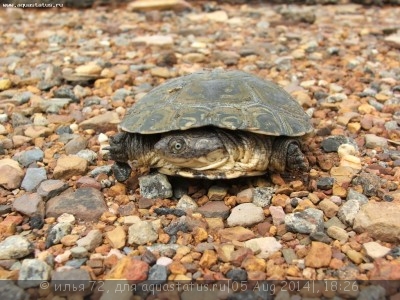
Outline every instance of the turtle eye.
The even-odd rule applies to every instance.
[[[172,139],[169,144],[169,147],[172,153],[176,153],[175,154],[180,152],[184,149],[185,143],[183,139]]]

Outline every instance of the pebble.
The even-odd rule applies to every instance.
[[[257,238],[248,240],[244,242],[244,246],[250,249],[255,253],[258,253],[255,255],[259,258],[265,259],[269,257],[282,248],[282,245],[273,237],[263,237],[261,238]]]
[[[148,280],[150,281],[155,283],[153,284],[161,284],[165,282],[167,280],[168,276],[168,268],[165,266],[160,264],[156,264],[149,268]]]
[[[91,279],[89,272],[82,268],[80,269],[64,269],[60,271],[53,271],[51,274],[51,282],[53,285],[58,284],[59,288],[58,296],[63,296],[72,295],[67,284],[71,284],[71,282],[79,282],[88,283]],[[85,285],[89,291],[89,286]]]
[[[241,269],[232,269],[226,273],[226,277],[231,280],[234,281],[246,281],[248,278],[247,273],[245,270]]]
[[[275,190],[274,188],[270,187],[255,187],[253,191],[253,199],[252,203],[257,206],[260,207],[265,207],[269,205],[270,205],[272,197],[274,196]]]
[[[356,200],[348,200],[340,207],[337,215],[340,220],[341,221],[345,224],[352,226],[355,218],[361,206],[360,202]]]
[[[31,193],[33,194],[25,194],[15,199],[12,204],[12,208],[16,211],[17,211],[23,214],[31,217],[37,215],[44,216],[44,203],[40,195],[36,193]]]
[[[210,201],[220,201],[224,199],[224,198],[227,194],[228,190],[226,186],[224,186],[212,185],[209,189],[207,195]]]
[[[139,282],[147,279],[148,274],[149,270],[149,265],[141,260],[136,259],[132,257],[125,257],[120,259],[113,269],[110,272],[105,279],[119,279],[123,278],[133,282]]]
[[[56,223],[49,231],[46,240],[46,248],[48,248],[52,246],[60,243],[63,237],[71,233],[72,229],[72,224],[70,223]]]
[[[365,147],[370,149],[374,149],[378,147],[385,148],[389,147],[388,146],[388,143],[386,138],[378,136],[374,134],[365,134]]]
[[[336,216],[336,215],[339,210],[339,206],[335,204],[335,203],[328,199],[323,199],[322,201],[318,203],[318,208],[319,208],[323,211],[325,216],[329,218]]]
[[[14,235],[9,237],[8,237],[0,243],[0,259],[4,260],[5,259],[16,259],[24,257],[28,255],[34,251],[34,247],[26,238],[19,235]]]
[[[24,172],[16,161],[12,159],[5,158],[0,160],[0,186],[2,186],[7,189],[11,190],[15,189],[19,187],[22,181],[24,176]]]
[[[132,245],[132,244],[143,245],[149,243],[154,242],[158,239],[158,235],[156,231],[155,231],[150,223],[146,221],[140,221],[130,226],[128,230],[128,243]]]
[[[57,217],[65,213],[73,214],[77,219],[84,220],[90,222],[99,219],[102,214],[107,211],[107,207],[102,193],[96,189],[89,187],[85,187],[83,188],[79,188],[74,192],[66,192],[58,196],[51,198],[46,204],[46,217]]]
[[[68,184],[65,182],[61,180],[54,180],[50,179],[52,180],[46,180],[42,181],[37,189],[37,193],[45,200],[48,200],[58,195],[62,192],[68,188]]]
[[[88,166],[88,162],[86,160],[75,155],[70,155],[68,156],[63,156],[59,158],[53,172],[53,175],[55,179],[68,179],[72,177],[72,176],[83,175],[85,174]]]
[[[334,182],[334,178],[330,177],[323,177],[317,180],[317,188],[324,190],[327,190],[332,189]]]
[[[328,245],[323,243],[315,241],[311,243],[311,246],[305,258],[305,266],[308,267],[315,268],[328,267],[332,257],[332,251],[331,246]]]
[[[80,246],[77,246],[70,249],[72,257],[77,259],[84,258],[88,257],[89,255],[89,254],[88,250],[84,247]]]
[[[190,229],[189,227],[190,225],[186,216],[183,216],[179,218],[172,221],[168,226],[164,227],[164,231],[171,236],[175,235],[180,231],[184,232],[188,232]]]
[[[15,285],[12,281],[6,280],[2,280],[3,283],[0,284],[0,298],[3,300],[24,300],[29,299],[30,296],[28,292],[27,292],[23,289]]]
[[[342,243],[346,243],[349,238],[347,231],[342,228],[335,226],[331,226],[327,229],[327,233],[330,237],[339,241]]]
[[[323,231],[324,226],[323,213],[322,211],[314,208],[309,208],[305,210],[300,212],[287,214],[285,217],[285,224],[288,230],[293,232],[306,233],[310,233],[316,231]]]
[[[339,146],[343,144],[348,144],[349,142],[349,138],[346,137],[341,135],[337,135],[339,136],[330,136],[324,139],[321,144],[322,147],[325,152],[338,152]]]
[[[13,159],[17,160],[22,166],[27,167],[32,163],[42,161],[44,156],[44,152],[41,150],[36,148],[34,149],[23,151],[14,156]]]
[[[172,197],[173,193],[172,187],[168,180],[167,176],[159,173],[140,177],[139,178],[140,194],[145,198],[151,199],[164,198],[168,198]]]
[[[363,249],[368,257],[375,259],[381,258],[387,255],[391,250],[390,248],[386,247],[383,246],[376,242],[375,242],[371,241],[373,242],[368,242],[363,244]]]
[[[252,203],[245,203],[237,206],[232,209],[231,213],[227,219],[227,223],[229,227],[238,226],[250,226],[263,221],[265,217],[264,213],[262,208],[257,206]]]
[[[377,192],[381,185],[381,182],[380,177],[372,173],[368,173],[363,171],[355,178],[354,178],[352,183],[355,185],[361,185],[363,189],[363,194],[367,196],[375,196]]]
[[[221,242],[223,242],[240,241],[238,242],[245,241],[251,239],[255,237],[255,235],[252,231],[241,226],[235,226],[237,227],[225,228],[218,231],[218,234],[221,239]]]
[[[362,206],[359,212],[355,215],[353,229],[357,232],[367,232],[369,236],[370,236],[384,242],[398,242],[400,235],[400,204],[396,202],[369,202]]]
[[[41,182],[47,179],[47,176],[45,168],[28,168],[26,171],[25,175],[21,184],[21,188],[22,188],[29,192],[34,191],[38,187]]]
[[[179,200],[176,207],[181,210],[186,211],[184,212],[192,211],[196,211],[198,207],[197,203],[189,196],[187,195],[183,195]]]
[[[38,286],[42,281],[46,281],[50,279],[51,267],[43,261],[36,259],[24,259],[22,262],[21,267],[19,271],[18,281],[18,285],[23,288],[28,288]]]
[[[95,131],[96,132],[105,132],[111,130],[117,130],[117,126],[120,122],[120,120],[119,116],[117,112],[109,111],[102,114],[85,120],[80,123],[79,122],[79,127],[84,130],[88,130],[91,129]]]
[[[77,136],[66,144],[64,148],[67,155],[76,154],[80,151],[86,148],[88,142],[84,137],[78,136]]]
[[[230,213],[230,208],[226,205],[225,205],[224,201],[210,201],[198,208],[197,212],[204,216],[206,218],[220,218],[227,219]]]
[[[269,206],[269,210],[272,217],[273,224],[276,226],[279,226],[280,224],[284,224],[285,220],[285,213],[282,207],[280,206]]]
[[[76,153],[76,157],[77,156],[84,159],[90,164],[95,164],[96,161],[98,157],[97,156],[96,152],[93,151],[88,149],[83,149]],[[91,174],[96,173],[96,171],[92,169]]]
[[[161,257],[157,259],[156,264],[156,265],[165,266],[163,267],[167,266],[173,262],[173,260],[171,258],[163,256],[161,256]]]
[[[97,247],[103,242],[103,239],[101,231],[96,229],[92,229],[94,230],[90,230],[86,236],[78,240],[77,240],[76,244],[80,247],[82,247],[88,250],[88,251],[92,251]]]
[[[108,241],[111,247],[119,249],[121,249],[125,246],[126,240],[126,235],[125,231],[122,226],[116,226],[116,228],[110,231],[106,232],[105,237]]]

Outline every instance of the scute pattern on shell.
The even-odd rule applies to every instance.
[[[213,71],[203,71],[170,80],[152,90],[136,103],[131,108],[120,124],[122,130],[133,133],[150,134],[208,126],[214,126],[227,129],[237,129],[266,135],[281,136],[300,136],[312,130],[308,115],[304,112],[301,106],[285,91],[274,83],[241,71],[229,71],[215,70]]]

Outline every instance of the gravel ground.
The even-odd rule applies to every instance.
[[[169,10],[134,11],[134,5],[116,7],[100,6],[85,10],[47,8],[35,9],[0,9],[0,279],[12,279],[0,284],[0,299],[53,299],[53,288],[40,285],[41,281],[124,279],[131,283],[148,279],[154,282],[194,280],[212,282],[218,280],[316,280],[335,279],[352,285],[351,289],[331,287],[312,292],[304,288],[274,289],[277,299],[333,298],[340,299],[399,299],[400,265],[400,26],[400,7],[369,7],[353,4],[295,6],[258,4],[245,5],[219,4],[215,2],[174,3]],[[225,181],[203,181],[185,180],[137,170],[125,184],[117,183],[110,171],[111,163],[104,149],[126,111],[135,101],[166,80],[205,68],[240,69],[274,81],[291,93],[311,116],[315,132],[304,138],[303,148],[310,162],[311,170],[301,178],[286,174]],[[249,290],[231,295],[221,290],[208,298],[233,299],[273,299]],[[194,296],[187,291],[179,294],[175,291],[161,293],[158,299],[187,299]],[[391,280],[392,286],[381,287],[367,284],[362,280]],[[90,290],[84,295],[97,300],[101,292]],[[124,299],[129,299],[131,292],[117,294]],[[134,299],[146,298],[147,294],[142,291]],[[61,293],[57,299],[71,297]]]

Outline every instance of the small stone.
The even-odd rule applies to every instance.
[[[315,268],[328,267],[332,257],[332,251],[331,246],[325,244],[320,242],[311,242],[311,247],[306,257],[305,258],[305,265],[308,267]]]
[[[238,242],[245,241],[251,239],[255,237],[255,235],[252,231],[241,226],[236,226],[238,227],[233,227],[219,230],[218,233],[221,239],[221,242],[240,241]]]
[[[330,244],[332,241],[332,240],[328,235],[323,232],[314,232],[310,233],[309,237],[311,241],[316,241],[321,242],[326,244]]]
[[[265,259],[258,257],[251,256],[247,256],[243,261],[241,265],[241,267],[245,269],[248,272],[265,272],[266,268],[266,263]]]
[[[69,141],[65,146],[65,152],[67,155],[76,154],[80,151],[86,148],[88,141],[84,138],[80,136],[79,136]]]
[[[66,192],[58,196],[51,198],[46,204],[46,217],[57,217],[65,213],[73,214],[77,219],[79,219],[91,222],[91,221],[98,220],[100,217],[107,209],[103,194],[99,191],[93,188],[79,188],[74,192]]]
[[[79,269],[64,269],[61,271],[53,271],[51,275],[51,280],[52,288],[53,290],[56,284],[57,284],[59,288],[59,292],[56,294],[65,296],[69,295],[70,297],[71,293],[69,289],[70,285],[71,287],[71,282],[79,282],[83,284],[86,291],[90,290],[89,282],[91,279],[89,272],[83,268]]]
[[[329,218],[331,218],[335,216],[339,210],[339,207],[334,203],[331,200],[325,199],[318,203],[318,207],[323,211],[325,216]]]
[[[154,284],[161,284],[165,282],[167,280],[168,276],[168,268],[165,266],[157,264],[155,264],[149,269],[148,280],[152,282],[154,282]]]
[[[384,286],[379,285],[379,283],[377,284],[370,285],[361,290],[357,298],[358,299],[363,299],[367,300],[380,299],[385,299],[386,294],[386,290]],[[392,297],[395,299],[396,297],[397,296]],[[400,45],[399,43],[399,47],[400,49]],[[396,294],[399,295],[399,293]]]
[[[362,263],[364,258],[362,254],[356,250],[350,249],[346,252],[346,254],[351,261],[358,265]]]
[[[270,212],[272,217],[273,223],[275,226],[279,226],[280,224],[284,224],[285,220],[285,213],[282,207],[280,206],[270,206],[269,209]]]
[[[372,173],[368,173],[363,171],[357,177],[353,179],[352,183],[355,185],[361,185],[363,189],[363,194],[367,196],[375,196],[377,192],[381,185],[381,182],[380,177]]]
[[[219,10],[212,12],[208,13],[205,15],[207,20],[211,21],[220,22],[224,22],[228,20],[228,16],[226,12],[223,10]]]
[[[134,224],[129,227],[128,234],[128,243],[131,244],[143,245],[149,243],[156,241],[158,237],[158,235],[155,231],[150,223],[146,221],[141,221],[139,222]]]
[[[65,213],[61,215],[57,218],[57,222],[60,223],[68,223],[73,225],[75,223],[75,219],[74,215]]]
[[[367,203],[368,203],[368,198],[364,195],[358,192],[353,189],[349,189],[346,199],[347,201],[350,200],[356,200],[361,204],[359,205],[363,205]]]
[[[111,130],[117,130],[117,127],[120,122],[119,116],[117,112],[112,111],[108,111],[103,114],[90,118],[84,121],[79,124],[79,127],[85,130],[91,129],[97,132],[105,132]]]
[[[54,168],[53,175],[55,179],[68,179],[72,177],[72,176],[81,175],[85,174],[87,169],[88,163],[86,160],[75,155],[69,155],[71,156],[66,156],[60,157],[57,161],[56,167]]]
[[[187,270],[183,265],[183,264],[177,261],[173,261],[172,263],[168,265],[168,268],[171,273],[175,275],[182,274],[186,274]]]
[[[286,263],[288,264],[292,264],[295,259],[297,259],[297,256],[295,252],[292,248],[284,248],[286,249],[281,249],[281,251],[285,260]]]
[[[121,249],[125,246],[126,240],[126,235],[125,231],[122,226],[117,226],[116,228],[110,231],[106,232],[105,237],[108,241],[112,248]]]
[[[26,300],[30,298],[30,294],[23,289],[13,284],[13,282],[11,281],[2,280],[3,284],[0,284],[0,298],[3,300]],[[6,279],[5,278],[4,275],[2,278]]]
[[[340,145],[349,143],[349,139],[347,137],[340,135],[336,136],[330,136],[324,139],[321,144],[322,147],[325,152],[337,152]]]
[[[18,235],[14,235],[14,236],[7,237],[6,239],[1,242],[0,243],[0,259],[16,259],[24,257],[28,255],[33,252],[34,248],[34,246],[24,237]]]
[[[169,35],[149,35],[145,36],[139,36],[132,39],[132,43],[137,44],[135,43],[144,44],[152,46],[166,47],[170,46],[172,47],[174,42],[173,37]]]
[[[317,188],[324,190],[328,190],[332,188],[334,183],[334,178],[330,177],[323,177],[317,180]]]
[[[0,160],[0,186],[2,186],[7,189],[12,190],[18,188],[20,185],[24,176],[24,172],[16,161],[12,159],[5,158]]]
[[[388,146],[388,143],[386,138],[377,136],[378,135],[372,134],[366,134],[365,137],[365,147],[370,149],[374,149],[378,147],[385,148],[389,147]]]
[[[361,170],[362,167],[361,160],[360,158],[352,155],[346,155],[342,157],[340,161],[340,166],[343,167],[350,167],[355,170]]]
[[[349,237],[347,231],[339,227],[335,226],[330,226],[327,230],[327,234],[332,238],[337,240],[343,243],[347,242],[347,241]]]
[[[356,232],[367,232],[369,236],[384,242],[391,242],[395,243],[400,241],[400,204],[396,202],[369,202],[361,207],[361,210],[356,214],[353,227]]]
[[[26,215],[31,217],[37,215],[44,216],[44,201],[43,203],[41,196],[36,193],[32,193],[34,194],[25,194],[20,197],[19,197],[14,200],[12,205],[13,209]]]
[[[176,207],[186,212],[189,211],[196,211],[198,207],[197,203],[189,196],[187,195],[183,195],[178,202]]]
[[[77,246],[70,249],[72,257],[77,259],[84,258],[88,257],[89,253],[89,251],[85,248],[81,246]]]
[[[306,233],[310,233],[316,231],[323,231],[324,226],[323,219],[323,211],[313,208],[309,208],[305,210],[300,212],[288,214],[285,217],[285,223],[288,230],[293,232]]]
[[[40,183],[40,184],[37,190],[37,193],[46,200],[47,200],[54,197],[58,195],[69,187],[67,183],[61,180],[45,180]]]
[[[205,250],[199,262],[199,266],[203,268],[210,268],[217,263],[218,259],[218,257],[215,251],[213,250]]]
[[[41,182],[47,179],[47,176],[45,168],[28,168],[26,171],[24,178],[21,184],[21,187],[27,191],[29,191],[27,192],[33,191],[38,187]]]
[[[390,248],[386,247],[383,246],[376,242],[371,241],[373,242],[368,242],[363,244],[363,248],[367,256],[368,256],[373,259],[381,258],[387,255],[391,250]]]
[[[10,79],[6,78],[0,78],[0,91],[2,91],[10,89],[12,86],[12,81]]]
[[[232,255],[235,250],[235,248],[233,244],[220,244],[222,245],[218,245],[215,247],[218,255],[218,259],[224,262],[230,262],[232,259]]]
[[[251,203],[245,203],[237,206],[233,208],[230,215],[227,219],[228,226],[232,227],[233,226],[249,226],[263,221],[265,217],[264,214],[263,209]]]
[[[233,269],[229,271],[228,271],[226,275],[227,278],[233,281],[246,281],[248,278],[247,273],[245,270],[241,269]]]
[[[79,66],[75,68],[75,72],[80,75],[100,75],[100,73],[102,69],[100,66],[94,63],[87,63],[89,64]]]
[[[358,172],[358,171],[353,169],[353,168],[345,166],[342,166],[338,167],[332,167],[330,171],[330,175],[334,178],[335,182],[339,185],[346,183],[347,184],[351,182],[351,181]]]
[[[130,281],[135,282],[146,280],[149,270],[149,265],[141,260],[136,259],[132,257],[125,257],[119,260],[117,264],[110,272],[106,277],[106,279],[126,279]]]
[[[206,218],[221,218],[225,219],[229,216],[230,210],[230,208],[226,205],[225,205],[224,201],[209,201],[204,205],[198,208],[197,212],[201,214]]]
[[[278,251],[282,248],[282,245],[273,237],[263,237],[261,238],[250,239],[250,240],[244,242],[244,246],[251,249],[254,253],[257,253],[256,257],[260,258],[265,259],[269,257],[273,254]]]
[[[46,281],[50,279],[51,267],[43,261],[38,259],[26,259],[22,261],[21,267],[19,273],[18,281],[18,285],[23,288],[26,288],[38,286],[42,281]]]
[[[35,148],[36,149],[27,150],[17,154],[18,155],[15,155],[13,159],[17,160],[22,166],[27,167],[31,164],[35,162],[42,161],[44,156],[44,152],[42,150]]]
[[[154,199],[161,198],[163,199],[172,197],[173,193],[171,184],[170,184],[166,175],[161,174],[157,173],[157,174],[150,175],[139,177],[140,194],[145,198]]]
[[[84,176],[82,177],[81,177],[77,180],[76,185],[78,188],[89,187],[94,188],[98,190],[101,190],[102,187],[100,183],[95,179],[88,176]]]
[[[78,240],[77,240],[76,244],[81,247],[83,247],[89,251],[92,251],[97,247],[103,242],[103,237],[101,231],[96,229],[92,229],[94,230],[90,230],[88,234],[84,237]]]
[[[384,41],[390,46],[397,49],[400,49],[400,36],[397,32],[397,34],[392,34],[384,38]]]
[[[257,206],[262,208],[267,206],[270,205],[271,201],[272,198],[275,192],[275,189],[271,187],[255,187],[253,193],[253,201],[252,203]]]
[[[352,226],[355,218],[357,214],[360,209],[360,203],[356,200],[348,200],[341,206],[338,212],[338,218],[345,224]]]
[[[208,195],[207,195],[210,201],[220,201],[224,199],[224,198],[227,194],[227,187],[223,186],[220,186],[214,185],[210,187],[208,191]]]

